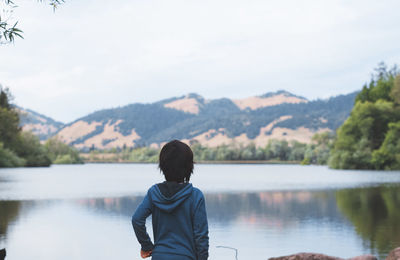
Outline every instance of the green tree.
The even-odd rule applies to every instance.
[[[267,145],[264,150],[266,160],[272,160],[270,159],[279,160],[285,161],[288,160],[290,152],[289,143],[285,140],[277,140],[273,139],[268,141]]]
[[[329,159],[330,153],[330,151],[332,148],[334,140],[334,136],[335,135],[330,132],[325,132],[321,133],[316,133],[312,138],[312,143],[307,145],[307,146],[304,153],[304,159],[302,163],[303,164],[314,164],[323,165],[327,164]]]
[[[12,151],[10,149],[4,148],[3,143],[0,142],[0,167],[20,167],[25,165],[25,160],[19,157]]]
[[[389,101],[393,101],[390,93],[393,87],[395,79],[399,72],[398,71],[397,66],[394,66],[390,69],[387,68],[386,64],[382,62],[378,66],[374,71],[375,71],[369,84],[366,84],[356,98],[356,102],[363,102],[367,101],[371,102],[375,102],[381,99]]]
[[[158,161],[158,150],[153,148],[147,147],[141,147],[139,148],[133,149],[130,155],[130,161],[135,162],[150,162],[154,163]]]
[[[400,111],[399,107],[396,103],[398,87],[397,86],[399,79],[397,67],[395,66],[390,70],[382,63],[378,68],[368,87],[365,86],[361,92],[356,98],[356,102],[349,117],[337,131],[337,136],[330,154],[329,160],[329,164],[332,168],[355,169],[382,169],[389,165],[389,168],[394,167],[393,158],[387,158],[389,148],[394,151],[392,146],[383,144],[387,136],[390,124],[400,121]],[[389,136],[396,136],[395,125],[392,125],[392,131]]]
[[[8,88],[3,88],[3,87],[0,83],[0,107],[5,109],[10,110],[11,108],[10,102],[12,98],[12,97]]]
[[[368,102],[357,102],[350,116],[345,122],[337,131],[337,138],[332,151],[331,150],[330,165],[333,168],[342,168],[365,169],[369,169],[374,168],[372,162],[372,152],[380,147],[383,142],[388,129],[388,125],[391,121],[395,121],[400,116],[394,112],[393,103],[386,101],[380,100],[375,103]]]
[[[80,158],[79,153],[76,149],[64,143],[56,137],[55,137],[48,139],[45,144],[45,147],[47,151],[47,154],[51,161],[56,164],[72,164],[83,163],[83,160]]]
[[[229,149],[227,145],[223,145],[218,147],[216,153],[216,157],[215,159],[219,161],[229,160],[227,159],[229,156]]]
[[[51,162],[47,155],[45,147],[41,145],[38,138],[29,132],[23,132],[19,126],[19,114],[10,102],[12,97],[8,89],[4,88],[0,85],[0,157],[1,155],[0,163],[0,167],[36,166],[49,166]]]
[[[18,114],[13,108],[10,103],[12,97],[8,88],[3,88],[0,84],[0,167],[14,167],[23,166],[26,162],[16,154],[13,150],[16,146],[18,142],[18,136],[20,132],[19,123],[19,119]]]
[[[25,166],[30,167],[35,167],[48,166],[51,164],[51,160],[48,155],[45,147],[40,144],[39,138],[30,132],[21,132],[18,139],[18,144],[15,148],[16,154],[26,160]]]
[[[254,143],[252,143],[243,148],[241,157],[242,157],[243,160],[256,160],[256,151],[257,151],[256,147]]]
[[[290,152],[288,160],[291,161],[303,161],[304,159],[305,151],[307,146],[305,143],[301,143],[297,141],[292,141],[290,144]]]
[[[400,105],[400,74],[396,76],[394,83],[394,85],[391,91],[391,96],[394,101],[397,105]]]
[[[372,163],[376,169],[384,169],[389,170],[400,169],[400,121],[398,122],[389,124],[389,129],[386,135],[383,143],[379,149],[373,152],[372,157]]]
[[[315,154],[315,160],[313,163],[321,165],[323,164],[327,164],[329,159],[330,153],[331,148],[332,150],[334,139],[335,137],[333,133],[329,132],[322,132],[324,133],[319,133],[315,134],[312,138],[312,142],[316,143],[315,144],[314,152]]]
[[[13,150],[17,140],[19,132],[21,131],[19,125],[19,117],[17,111],[11,106],[10,101],[12,97],[8,88],[3,88],[0,84],[0,142],[2,142],[5,148]]]

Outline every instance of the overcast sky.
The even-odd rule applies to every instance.
[[[392,65],[400,62],[400,0],[323,0],[282,0],[278,1],[260,0],[167,0],[68,0],[54,13],[48,5],[31,0],[20,0],[14,14],[24,32],[24,40],[17,39],[15,44],[0,46],[0,84],[10,87],[17,105],[29,108],[63,122],[69,122],[96,110],[124,105],[136,102],[146,103],[194,92],[210,99],[225,97],[236,98],[252,96],[283,89],[310,99],[323,98],[359,90],[366,81],[380,60]]]

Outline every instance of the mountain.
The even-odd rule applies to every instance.
[[[56,121],[48,117],[31,110],[16,106],[16,108],[19,113],[20,117],[20,125],[24,131],[32,131],[35,135],[39,136],[40,140],[45,140],[54,135],[62,128],[63,128],[64,124]]]
[[[315,133],[325,131],[333,131],[341,125],[348,116],[353,106],[356,93],[338,96],[323,100],[316,100],[310,101],[303,97],[297,96],[285,91],[278,91],[248,98],[232,100],[227,98],[208,100],[197,94],[192,94],[171,98],[148,104],[137,103],[115,108],[102,110],[90,114],[64,126],[57,132],[57,136],[67,143],[84,150],[94,147],[102,149],[116,147],[127,147],[148,145],[157,146],[172,139],[180,139],[190,143],[196,141],[208,146],[217,146],[222,144],[239,143],[247,144],[253,142],[259,146],[265,145],[270,139],[276,139],[297,140],[303,142],[309,142]]]

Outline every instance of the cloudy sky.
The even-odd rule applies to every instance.
[[[400,62],[400,0],[282,0],[278,1],[262,0],[113,0],[68,0],[55,12],[47,5],[31,0],[20,0],[14,14],[24,32],[24,40],[18,40],[13,44],[0,46],[0,83],[10,88],[18,105],[29,108],[63,122],[69,122],[96,110],[124,105],[136,102],[146,103],[194,92],[210,99],[225,97],[236,98],[252,96],[283,89],[310,99],[325,98],[358,90],[369,79],[374,67],[382,60],[390,65]]]

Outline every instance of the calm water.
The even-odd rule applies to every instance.
[[[349,257],[369,253],[383,257],[392,249],[400,245],[400,172],[356,171],[333,171],[325,167],[286,165],[196,165],[195,174],[192,179],[193,184],[205,192],[210,230],[210,259],[234,260],[234,250],[216,247],[221,245],[239,249],[238,259],[261,259],[300,252],[318,252],[343,257]],[[0,169],[0,248],[7,247],[9,259],[40,259],[44,260],[65,259],[139,259],[139,247],[131,227],[130,218],[148,188],[154,183],[164,180],[153,164],[89,164],[70,166],[54,166],[50,168],[16,169]]]

